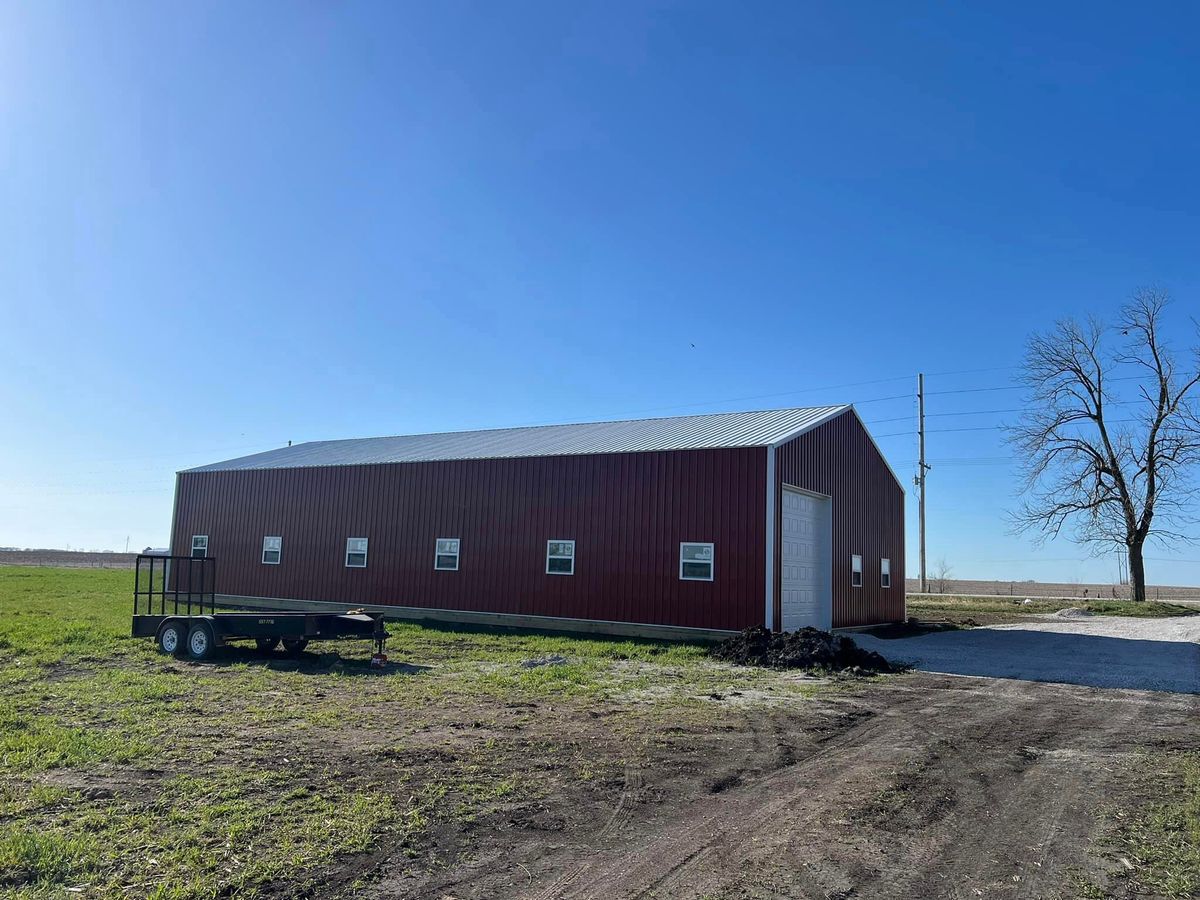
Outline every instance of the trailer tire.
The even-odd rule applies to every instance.
[[[204,661],[212,658],[216,648],[216,637],[210,623],[201,621],[195,624],[189,629],[187,639],[187,654],[190,659],[197,661]]]
[[[303,653],[308,644],[308,640],[304,638],[284,638],[282,642],[285,650],[289,655],[298,656]]]
[[[280,637],[260,637],[255,639],[256,650],[263,653],[269,653],[275,650],[280,644]]]
[[[181,656],[184,652],[186,644],[187,629],[185,623],[179,620],[168,620],[160,626],[155,639],[156,645],[161,653],[174,656]]]

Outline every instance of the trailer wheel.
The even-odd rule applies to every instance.
[[[289,655],[298,656],[304,651],[308,644],[308,640],[304,638],[284,638],[282,642],[285,650]]]
[[[280,637],[260,637],[255,639],[256,648],[259,652],[268,653],[274,651],[280,644]]]
[[[209,660],[215,651],[216,643],[215,635],[211,626],[206,622],[198,622],[189,629],[187,639],[187,653],[190,658],[197,661]]]
[[[185,648],[187,631],[184,622],[176,620],[168,620],[159,629],[156,639],[156,643],[160,652],[169,655],[181,655]]]

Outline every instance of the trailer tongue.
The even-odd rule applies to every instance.
[[[289,654],[300,655],[311,641],[355,638],[375,641],[374,667],[386,663],[385,644],[387,636],[383,615],[348,612],[343,614],[284,611],[217,611],[215,584],[215,557],[162,556],[143,554],[136,558],[132,631],[133,637],[153,637],[161,652],[197,660],[210,659],[220,646],[231,640],[253,640],[260,651],[271,652],[281,645]]]

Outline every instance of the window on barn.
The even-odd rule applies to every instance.
[[[862,555],[852,555],[851,587],[863,587],[863,576]]]
[[[886,588],[890,588],[891,584],[890,567],[890,559],[884,557],[881,561],[881,587]]]
[[[193,535],[191,546],[191,558],[204,558],[207,556],[208,542],[208,535]]]
[[[435,570],[452,571],[457,571],[459,567],[459,559],[460,541],[456,538],[437,538],[435,552]]]
[[[348,538],[346,544],[345,567],[364,568],[367,566],[368,538]]]
[[[263,538],[262,555],[262,564],[277,565],[281,562],[282,536],[266,536]]]
[[[712,581],[714,577],[714,543],[688,543],[680,543],[680,565],[679,576],[681,580],[691,580]]]
[[[547,542],[546,574],[574,575],[575,540],[551,540]]]

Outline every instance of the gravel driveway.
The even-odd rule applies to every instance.
[[[1064,618],[1049,615],[1040,621],[928,634],[917,637],[887,640],[867,635],[854,635],[855,642],[892,660],[911,663],[923,671],[1085,685],[1097,687],[1200,693],[1200,616],[1151,619],[1113,617]]]

